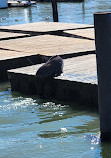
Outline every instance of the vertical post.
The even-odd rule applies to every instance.
[[[53,14],[53,20],[54,22],[58,22],[58,17],[57,4],[57,0],[52,0],[52,4]]]
[[[95,35],[96,52],[97,64],[98,83],[98,99],[100,118],[100,126],[101,136],[101,140],[106,140],[104,141],[110,140],[111,142],[111,12],[104,12],[102,13],[95,13],[94,16]]]

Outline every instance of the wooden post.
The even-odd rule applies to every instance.
[[[101,13],[95,13],[94,16],[95,35],[96,52],[97,64],[98,83],[98,99],[100,118],[100,126],[101,136],[101,140],[107,141],[107,140],[111,141],[111,12],[105,12]]]
[[[57,0],[52,0],[52,4],[53,14],[53,20],[54,22],[58,22],[58,17],[57,4]]]

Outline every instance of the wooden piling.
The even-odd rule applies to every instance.
[[[101,140],[105,141],[110,140],[111,142],[111,12],[104,12],[102,13],[95,13],[94,16],[95,34],[96,51],[97,63],[98,81],[98,101],[99,105],[100,121]]]
[[[52,0],[52,4],[53,14],[53,20],[54,22],[58,22],[58,15],[57,4],[57,0]]]

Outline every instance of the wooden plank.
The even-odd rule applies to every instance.
[[[8,50],[6,50],[0,49],[0,61],[4,60],[17,58],[22,57],[27,55],[25,54],[24,54],[21,52],[14,51]]]
[[[76,38],[63,37],[59,36],[49,35],[40,35],[42,36],[37,36],[24,38],[18,39],[13,39],[6,41],[1,41],[0,43],[0,47],[6,49],[17,51],[24,53],[28,53],[28,55],[31,54],[29,55],[39,54],[48,56],[52,56],[57,54],[60,55],[75,53],[91,51],[94,51],[95,49],[95,45],[94,41],[82,39]]]
[[[66,23],[50,22],[39,22],[35,23],[22,24],[16,25],[4,26],[0,26],[0,29],[4,29],[15,30],[28,31],[43,32],[56,31],[60,30],[75,29],[80,28],[93,27],[93,25],[83,24],[78,24]]]
[[[18,37],[22,36],[21,37],[24,35],[25,36],[27,34],[20,33],[16,33],[4,32],[0,32],[0,39],[5,38]]]
[[[90,28],[88,29],[84,29],[74,30],[64,31],[65,33],[69,33],[70,34],[79,36],[84,37],[91,39],[95,39],[94,35],[95,37],[94,32],[94,28]]]
[[[37,55],[30,55],[19,52],[7,50],[1,50],[0,48],[0,82],[3,81],[1,82],[8,80],[7,71],[8,70],[14,68],[22,67],[24,66],[28,66],[34,64],[39,64],[43,62],[44,60],[45,59],[41,56],[36,54]]]
[[[97,84],[97,80],[96,65],[96,59],[95,55],[88,55],[79,57],[67,59],[64,60],[64,67],[63,71],[64,73],[59,77],[57,77],[57,79],[66,80],[73,81],[82,82],[86,83]]]
[[[0,48],[0,61],[1,61],[5,60],[3,61],[7,60],[6,61],[10,59],[20,58],[24,57],[28,58],[28,55],[30,57],[32,55],[39,55],[37,54],[23,53],[24,52],[10,50],[5,50]]]

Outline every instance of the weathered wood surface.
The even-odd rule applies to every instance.
[[[74,81],[82,82],[86,83],[97,84],[97,80],[96,65],[96,56],[94,55],[86,55],[84,56],[76,57],[65,59],[63,60],[64,64],[63,69],[63,74],[61,76],[57,77],[55,77],[55,79],[59,79],[63,80]],[[16,69],[9,70],[8,72],[18,73],[21,74],[19,73],[23,74],[36,76],[35,75],[39,67],[43,65],[44,64],[36,64],[38,65],[34,65],[20,68]]]
[[[22,33],[16,33],[4,32],[0,32],[0,40],[5,38],[9,38],[10,39],[12,37],[23,37],[24,34]]]
[[[70,37],[70,35],[66,38],[64,34],[63,36],[63,31],[68,30],[74,29],[75,30],[79,29],[80,30],[89,29],[94,26],[83,24],[77,24],[63,23],[43,22],[38,22],[40,23],[23,24],[19,25],[5,26],[0,26],[0,36],[1,34],[0,41],[0,80],[4,79],[5,77],[7,80],[7,75],[6,71],[9,69],[16,68],[23,66],[29,66],[27,65],[37,64],[45,61],[49,58],[46,58],[57,54],[62,56],[64,58],[90,54],[95,52],[95,47],[94,40],[84,39],[78,36],[79,37]]]
[[[91,106],[97,106],[97,85],[96,66],[96,59],[95,55],[85,55],[87,56],[76,57],[69,59],[64,59],[64,65],[63,74],[60,76],[53,79],[40,79],[35,76],[37,69],[42,65],[37,65],[26,67],[15,69],[10,70],[8,71],[9,77],[13,91],[18,91],[25,94],[37,94],[41,97],[45,98],[49,98],[49,97],[64,101],[64,100],[68,101],[72,101],[84,104]]]
[[[86,29],[72,30],[65,31],[63,32],[67,33],[71,35],[74,35],[82,37],[86,37],[88,39],[95,39],[94,30],[94,28],[88,28],[90,29]]]
[[[4,26],[0,26],[0,29],[16,30],[26,31],[37,32],[46,32],[44,33],[51,31],[58,31],[62,30],[63,31],[69,29],[73,29],[84,28],[88,28],[93,27],[93,25],[83,24],[79,24],[73,23],[75,24],[70,23],[66,23],[50,22],[38,22],[36,23],[32,23],[24,24],[16,25]]]
[[[34,64],[41,63],[45,60],[44,59],[42,56],[38,55],[29,55],[29,57],[27,53],[27,55],[22,53],[20,57],[20,52],[1,50],[0,51],[0,82],[3,81],[4,81],[8,80],[7,71],[8,70],[14,68],[22,67],[24,66],[28,66]],[[7,54],[8,52],[8,56]]]
[[[8,50],[0,49],[0,61],[5,60],[17,58],[24,57],[27,55],[28,55],[28,53],[26,54],[19,51]]]
[[[82,82],[86,83],[97,84],[97,79],[96,64],[96,59],[95,55],[85,55],[87,56],[83,56],[69,59],[65,59],[64,62],[64,67],[63,71],[64,73],[60,76],[56,78],[58,79],[72,81]]]
[[[57,54],[60,55],[75,53],[91,51],[93,51],[95,50],[95,46],[94,41],[82,39],[76,38],[63,37],[54,35],[40,35],[42,36],[37,36],[24,38],[18,39],[13,39],[5,41],[0,42],[0,47],[6,49],[17,51],[24,53],[27,53],[31,55],[35,54],[39,54],[48,56],[52,56]]]
[[[81,39],[79,38],[72,38],[59,36],[51,35],[41,35],[37,36],[37,35],[30,37],[29,37],[30,32],[35,32],[35,33],[39,32],[43,32],[45,33],[49,31],[58,31],[62,30],[63,31],[69,29],[78,29],[78,28],[82,31],[80,32],[84,31],[85,28],[89,28],[92,27],[91,25],[81,24],[61,23],[45,22],[37,22],[39,23],[22,24],[18,25],[6,26],[0,26],[0,40],[1,38],[0,45],[0,52],[1,60],[6,58],[6,59],[10,56],[11,59],[11,51],[12,53],[12,58],[18,56],[16,57],[21,57],[26,55],[25,53],[27,53],[27,55],[33,55],[38,54],[49,56],[51,56],[57,54],[61,55],[75,53],[91,51],[93,51],[95,50],[94,41]],[[6,39],[7,37],[7,41],[2,39]],[[3,58],[3,53],[1,52],[4,52],[4,56]],[[18,31],[18,33],[14,33],[17,31]],[[25,36],[29,36],[28,37],[25,38]],[[5,49],[4,50],[4,51],[1,50]],[[15,39],[10,39],[13,38]],[[16,53],[19,52],[18,54]]]

